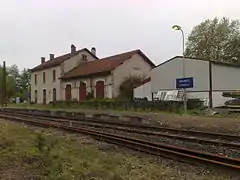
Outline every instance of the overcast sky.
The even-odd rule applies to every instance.
[[[103,57],[122,52],[139,48],[154,62],[158,64],[176,55],[181,55],[181,33],[171,29],[172,24],[177,24],[181,25],[186,35],[190,32],[193,26],[208,18],[220,17],[225,16],[234,19],[240,18],[240,0],[140,0],[0,0],[0,61],[5,60],[8,65],[16,64],[21,68],[31,68],[40,63],[40,56],[49,57],[49,53],[53,53],[57,56],[69,52],[71,44],[75,44],[78,49],[86,47],[90,49],[92,46],[96,47],[98,56]]]

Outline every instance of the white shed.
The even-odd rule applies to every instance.
[[[222,92],[236,91],[240,90],[240,66],[222,62],[211,61],[207,60],[203,60],[188,58],[184,58],[180,56],[175,57],[166,61],[155,68],[151,70],[151,90],[153,94],[155,94],[160,91],[169,91],[176,90],[176,78],[183,78],[183,63],[184,61],[185,73],[185,77],[193,77],[193,88],[187,88],[187,99],[195,98],[199,98],[207,101],[209,106],[212,107],[223,106],[225,101],[229,100],[231,98],[222,97]]]

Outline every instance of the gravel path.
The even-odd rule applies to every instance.
[[[164,137],[160,137],[148,135],[149,136],[135,133],[129,133],[124,131],[111,129],[104,128],[106,129],[99,128],[95,128],[91,127],[91,129],[101,131],[104,133],[110,133],[125,136],[141,139],[152,142],[157,143],[162,143],[162,144],[178,146],[190,149],[206,152],[216,154],[223,156],[234,158],[240,158],[240,150],[224,147],[212,145],[208,145],[199,143],[191,142],[187,142],[183,140],[178,140],[170,138]]]

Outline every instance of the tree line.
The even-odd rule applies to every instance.
[[[228,18],[224,17],[220,19],[218,18],[208,19],[195,26],[189,35],[187,39],[185,54],[186,57],[216,61],[219,61],[231,63],[235,63],[240,64],[240,20],[231,20]]]
[[[20,101],[21,99],[22,101],[27,99],[26,95],[30,88],[31,74],[30,70],[25,68],[21,71],[18,67],[17,65],[14,65],[6,67],[6,94],[8,99],[18,97],[20,97]],[[4,67],[0,66],[0,94],[2,94],[3,86],[3,68]]]

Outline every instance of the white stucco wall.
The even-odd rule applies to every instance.
[[[86,51],[83,51],[81,52],[75,56],[70,59],[69,59],[65,61],[64,62],[64,72],[68,72],[69,71],[80,64],[82,61],[83,63],[82,56],[82,55],[86,55],[87,57],[87,61],[97,60],[95,59],[97,58],[94,58],[91,54]]]
[[[181,78],[183,77],[182,70],[182,62],[183,58],[176,58],[151,70],[152,92],[156,92],[160,90],[172,90],[176,89],[176,80],[177,78]],[[187,90],[191,91],[204,91],[209,90],[209,75],[208,62],[206,61],[187,59],[185,57],[185,77],[193,77],[194,79],[194,87],[190,89]]]
[[[134,89],[134,98],[142,98],[147,97],[148,101],[152,101],[151,85],[151,81],[149,82],[148,82]]]
[[[133,76],[139,76],[146,77],[150,76],[150,74],[151,66],[138,54],[134,54],[130,59],[126,61],[115,69],[113,72],[113,77],[114,81],[113,88],[113,97],[117,97],[119,93],[119,87],[126,77]]]
[[[34,102],[35,98],[35,90],[37,90],[38,94],[38,103],[43,103],[43,90],[46,89],[46,100],[48,104],[53,98],[53,93],[52,93],[54,88],[56,89],[57,99],[58,101],[61,97],[60,84],[60,79],[59,81],[58,76],[59,78],[61,73],[60,66],[58,66],[51,68],[47,69],[32,73],[31,76],[31,101]],[[53,81],[53,70],[57,71],[56,72],[56,79],[57,80]],[[46,74],[45,83],[43,83],[43,71]],[[35,86],[35,74],[37,74],[37,83]]]

